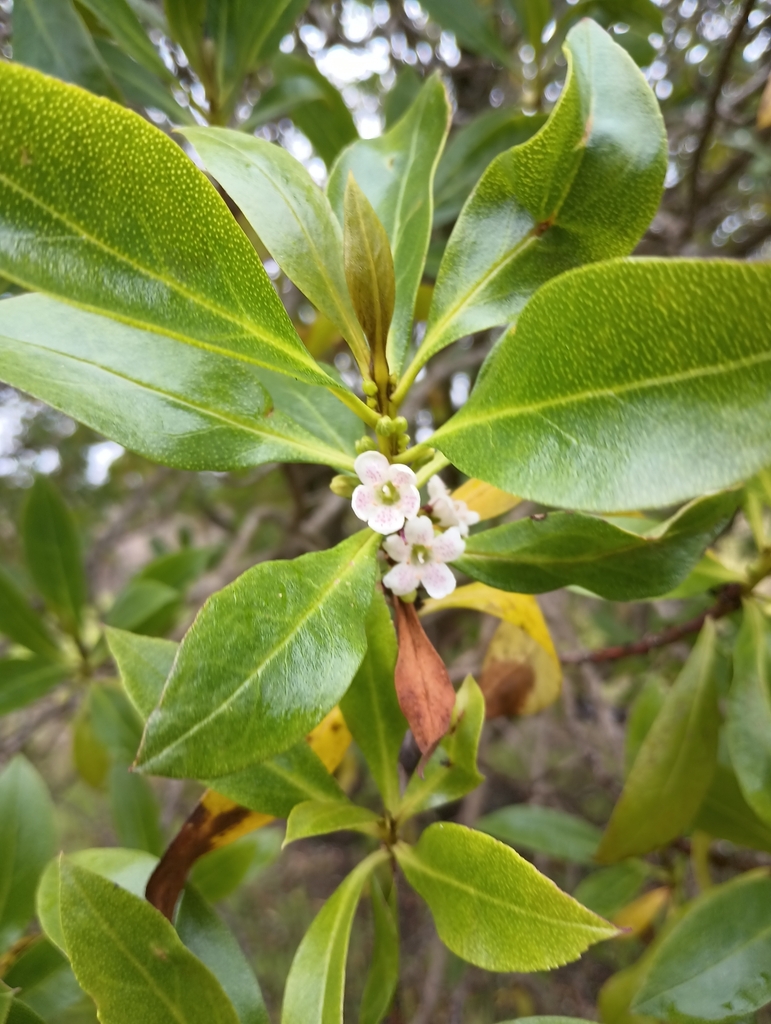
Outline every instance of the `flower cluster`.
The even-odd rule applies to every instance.
[[[429,503],[422,511],[416,476],[409,467],[392,463],[380,452],[368,451],[358,456],[353,465],[361,483],[352,494],[353,512],[372,529],[384,535],[383,550],[395,564],[383,578],[383,584],[398,596],[409,595],[421,584],[432,598],[443,598],[455,589],[456,579],[446,563],[456,560],[463,553],[470,526],[479,521],[478,514],[469,510],[464,502],[453,500],[447,488],[437,475],[428,481]],[[435,525],[444,531],[435,533]]]

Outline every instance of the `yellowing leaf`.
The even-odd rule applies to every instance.
[[[499,516],[510,510],[520,503],[521,499],[480,480],[471,478],[454,491],[452,495],[453,500],[465,502],[469,509],[478,513],[482,521]]]
[[[756,126],[759,131],[763,130],[771,126],[771,73],[766,83],[759,105],[757,115]]]
[[[670,901],[672,893],[670,887],[662,886],[645,893],[628,904],[615,914],[612,920],[618,927],[625,930],[625,937],[632,938],[644,934],[653,923],[655,919]]]
[[[308,735],[307,740],[312,750],[319,758],[330,773],[334,771],[340,764],[352,740],[351,736],[339,707],[334,707]]]

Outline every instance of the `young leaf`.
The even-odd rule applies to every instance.
[[[734,648],[734,674],[728,702],[727,733],[731,760],[745,799],[767,826],[771,824],[771,634],[766,617],[756,603],[747,601],[744,605],[742,625]]]
[[[717,746],[720,721],[717,690],[713,668],[715,644],[715,627],[711,619],[707,619],[698,640],[663,705],[640,749],[595,856],[601,863],[611,863],[632,855],[643,854],[666,844],[686,830],[692,822],[709,787],[717,762]]]
[[[41,697],[66,678],[69,674],[67,666],[50,662],[41,658],[23,658],[13,659],[0,659],[0,716],[25,706]]]
[[[208,170],[237,204],[281,269],[319,310],[334,323],[356,352],[365,353],[366,345],[361,327],[354,312],[345,279],[342,230],[325,195],[301,163],[281,147],[237,130],[194,128],[182,132],[195,147]]]
[[[578,585],[611,600],[637,600],[667,593],[687,576],[706,548],[728,524],[740,500],[740,492],[732,491],[696,500],[678,512],[674,517],[642,535],[595,517],[571,513],[552,512],[535,518],[525,518],[468,537],[465,554],[456,562],[461,570],[491,586],[516,592],[536,593],[554,590],[569,585]]]
[[[379,816],[365,807],[358,806],[346,801],[337,800],[332,802],[317,802],[313,801],[297,804],[290,813],[287,822],[285,845],[301,839],[343,830],[351,830],[374,836],[380,835],[378,826]]]
[[[577,959],[590,945],[617,934],[616,928],[576,902],[513,850],[489,836],[452,823],[435,823],[425,830],[415,848],[400,842],[394,852],[407,880],[429,904],[440,938],[454,953],[477,966],[494,971],[535,971],[549,969]]]
[[[216,777],[245,767],[288,749],[335,705],[347,688],[366,651],[364,621],[373,593],[377,535],[364,530],[329,551],[308,554],[289,562],[261,563],[208,600],[181,644],[159,706],[149,718],[137,762],[143,771],[180,777]],[[286,688],[286,679],[294,681],[290,692]],[[337,639],[331,647],[327,640],[331,634]]]
[[[102,1024],[168,1024],[169,1019],[187,1024],[238,1024],[238,1018],[221,985],[205,966],[185,948],[170,924],[148,903],[98,875],[62,858],[60,865],[60,900],[62,929],[68,955],[79,984],[94,998]]]
[[[633,1003],[633,1012],[665,1019],[688,1017],[708,1021],[747,1016],[771,1000],[771,979],[767,964],[771,955],[771,930],[768,919],[768,908],[771,903],[771,880],[766,869],[746,873],[709,891],[691,905],[685,915],[664,938],[653,957],[646,977]]]
[[[0,950],[4,950],[19,938],[34,915],[36,888],[43,869],[54,853],[56,842],[53,805],[44,781],[33,766],[22,755],[18,755],[0,772]]]
[[[443,661],[424,631],[413,604],[394,598],[394,605],[398,638],[398,653],[395,671],[395,687],[399,704],[422,753],[430,755],[449,728],[455,701],[455,692]]]
[[[41,619],[31,608],[26,598],[0,566],[0,633],[31,651],[46,658],[57,658],[59,653],[56,645]]]
[[[519,804],[515,804],[495,811],[480,818],[476,828],[516,848],[520,847],[579,864],[592,864],[601,838],[601,831],[583,819],[552,808]]]
[[[169,137],[130,111],[20,66],[6,63],[0,65],[0,131],[5,141],[0,164],[0,201],[8,212],[7,230],[0,241],[0,272],[24,287],[43,291],[77,305],[193,345],[323,385],[333,384],[303,347],[256,253],[213,187]]]
[[[432,443],[465,472],[540,503],[590,510],[628,510],[667,505],[731,486],[771,462],[771,440],[765,426],[769,413],[771,354],[765,311],[771,271],[767,263],[642,259],[609,262],[569,272],[546,284],[531,300],[516,326],[495,348],[468,402],[432,437]],[[488,444],[492,429],[497,440],[494,449]]]
[[[771,852],[771,827],[759,818],[745,800],[735,775],[731,768],[722,764],[718,764],[712,783],[693,823],[693,827],[717,838],[727,839],[738,846]]]
[[[252,969],[234,936],[216,913],[194,889],[187,888],[182,898],[176,920],[176,930],[183,943],[217,978],[231,1002],[241,1024],[269,1024],[269,1019],[260,988]]]
[[[381,1024],[388,1013],[397,987],[399,975],[399,936],[395,910],[385,898],[376,875],[370,883],[374,932],[374,940],[370,967],[367,976],[359,1012],[359,1024]]]
[[[80,627],[82,610],[87,598],[87,587],[81,553],[81,546],[74,517],[57,490],[47,477],[37,476],[25,508],[23,524],[24,544],[27,564],[37,587],[49,605],[57,614],[64,628],[70,632],[77,633]]]
[[[339,1024],[342,1020],[346,961],[353,917],[365,883],[377,866],[388,858],[388,852],[381,850],[371,854],[354,869],[328,900],[314,920],[296,952],[287,980],[280,1024]]]
[[[630,253],[653,217],[660,200],[667,158],[665,128],[654,95],[630,57],[596,23],[586,19],[570,31],[565,48],[569,70],[564,90],[546,125],[532,139],[499,155],[488,167],[458,218],[440,267],[425,336],[418,358],[420,366],[444,346],[462,336],[514,320],[535,290],[547,280],[573,267]]]
[[[270,399],[260,382],[260,370],[231,354],[190,344],[184,340],[111,320],[40,295],[28,295],[4,301],[0,313],[0,357],[3,379],[75,417],[106,436],[155,461],[178,468],[220,470],[243,468],[269,461],[326,462],[340,469],[352,469],[352,457],[301,427],[281,410],[271,410]]]
[[[472,677],[468,676],[457,693],[449,730],[426,765],[422,777],[419,772],[412,775],[398,810],[398,817],[403,820],[425,809],[439,806],[458,799],[477,787],[484,780],[477,768],[477,752],[485,715],[485,704],[483,695]]]
[[[386,230],[395,268],[395,307],[387,344],[387,359],[392,372],[399,371],[412,335],[412,321],[418,287],[422,277],[432,224],[432,192],[435,169],[449,128],[450,112],[446,91],[439,75],[434,75],[427,81],[413,104],[399,122],[376,139],[357,141],[343,152],[332,170],[327,190],[331,204],[341,224],[344,220],[344,196],[349,174],[353,174]]]
[[[400,798],[398,767],[398,755],[408,726],[398,702],[394,682],[394,676],[397,654],[396,636],[387,604],[381,590],[376,590],[365,624],[367,639],[367,653],[350,687],[341,701],[340,706],[347,725],[362,753],[380,791],[385,808],[394,812]]]

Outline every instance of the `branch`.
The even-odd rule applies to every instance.
[[[627,657],[647,654],[652,650],[671,644],[687,636],[699,632],[707,618],[718,619],[733,613],[741,606],[743,588],[742,584],[730,584],[722,590],[715,604],[696,617],[682,624],[670,627],[657,634],[646,637],[634,642],[592,651],[567,654],[561,657],[562,664],[571,664],[602,663]]]

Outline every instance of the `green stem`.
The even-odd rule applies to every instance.
[[[438,453],[435,457],[420,470],[417,474],[416,486],[421,487],[435,474],[450,465],[450,461],[442,453]]]
[[[379,421],[380,417],[377,411],[371,409],[354,394],[350,391],[344,388],[337,388],[329,387],[328,390],[333,394],[344,404],[349,408],[362,420],[369,426],[374,429]]]
[[[393,458],[392,461],[395,463],[408,465],[430,452],[435,451],[426,443],[420,443]]]
[[[397,411],[405,399],[418,374],[430,357],[430,353],[424,354],[427,351],[426,338],[423,343],[404,373],[391,397],[391,402]]]

